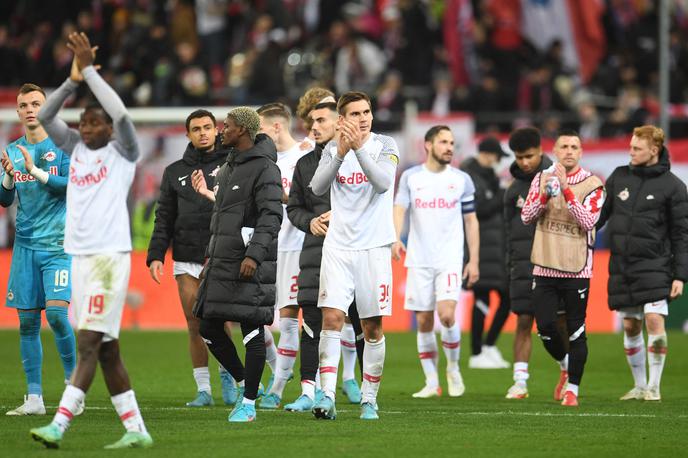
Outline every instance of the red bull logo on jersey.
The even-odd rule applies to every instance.
[[[364,184],[369,182],[369,181],[365,174],[361,172],[356,172],[351,175],[347,176],[337,174],[336,181],[341,184],[356,185]]]
[[[70,167],[70,182],[80,187],[93,185],[98,183],[102,180],[106,178],[108,171],[107,166],[102,166],[96,174],[90,173],[83,176],[77,176],[76,171],[74,167]]]
[[[425,200],[418,198],[414,200],[415,208],[422,209],[453,209],[457,208],[458,203],[458,199],[450,201],[440,197],[441,198],[434,198],[430,200]]]
[[[47,162],[51,162],[55,160],[57,156],[55,152],[51,151],[49,151],[43,155],[43,159],[47,161]]]
[[[15,169],[14,174],[14,179],[15,183],[26,182],[31,182],[36,181],[35,177],[27,173],[23,173]],[[52,166],[48,168],[48,173],[52,175],[59,175],[57,166]]]

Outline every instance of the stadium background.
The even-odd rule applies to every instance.
[[[584,140],[584,166],[605,177],[617,166],[627,163],[628,134],[634,125],[658,122],[658,2],[646,0],[426,0],[329,1],[325,0],[244,1],[224,0],[114,0],[49,2],[21,0],[0,5],[0,58],[8,69],[0,74],[0,141],[4,145],[21,134],[14,107],[18,85],[29,80],[48,88],[58,86],[67,75],[72,56],[65,46],[65,36],[76,28],[86,31],[96,45],[102,73],[132,109],[144,154],[131,195],[132,227],[136,247],[145,249],[163,167],[179,157],[185,145],[183,119],[194,107],[209,106],[221,121],[230,106],[280,100],[294,107],[299,96],[311,85],[326,85],[339,93],[352,88],[365,90],[374,97],[374,129],[395,136],[403,154],[400,171],[423,160],[422,135],[434,123],[450,124],[458,140],[456,163],[474,154],[477,142],[487,133],[505,139],[512,128],[533,123],[543,131],[545,151],[551,151],[553,133],[561,126],[578,128]],[[670,60],[671,64],[670,111],[672,171],[688,182],[688,7],[685,1],[671,0]],[[150,279],[143,254],[135,253],[124,328],[186,329],[168,262],[164,284],[159,287]],[[603,233],[599,239],[587,326],[593,333],[618,330],[618,319],[606,308],[606,253]],[[14,208],[2,209],[0,215],[0,288],[5,292],[11,254]],[[385,328],[400,331],[414,328],[412,315],[402,310],[405,271],[400,263],[395,263],[394,315]],[[669,325],[680,328],[688,321],[688,300],[673,305]],[[82,92],[68,104],[75,110],[64,112],[72,122],[88,99]],[[16,314],[5,308],[0,309],[0,327],[17,328]],[[500,166],[504,186],[508,185],[508,158]],[[465,331],[471,311],[465,306],[461,318]],[[305,134],[299,122],[295,122],[296,137]]]

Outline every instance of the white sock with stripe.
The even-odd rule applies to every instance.
[[[624,351],[634,379],[635,386],[640,388],[645,389],[647,385],[646,352],[643,333],[642,332],[636,336],[629,336],[624,332]]]
[[[460,344],[461,336],[459,327],[457,323],[455,323],[450,327],[441,326],[441,336],[442,344],[447,361],[447,372],[459,372]]]
[[[650,335],[649,333],[648,338],[649,376],[648,385],[651,387],[659,387],[661,382],[661,378],[668,348],[667,336],[666,334],[656,335]]]
[[[518,386],[525,387],[527,386],[527,381],[529,377],[528,366],[528,362],[515,362],[513,369],[513,379]]]
[[[289,377],[293,373],[293,369],[298,350],[299,339],[298,328],[298,319],[294,318],[280,318],[279,326],[281,335],[277,352],[277,360],[275,378],[270,393],[273,393],[281,397]]]
[[[301,383],[302,391],[302,395],[304,395],[308,397],[312,400],[314,399],[315,395],[315,382],[310,380],[303,380]]]
[[[78,406],[85,400],[85,393],[80,389],[72,385],[67,385],[64,391],[56,413],[53,419],[52,423],[58,427],[63,434],[68,428],[74,416],[74,412],[78,411]]]
[[[127,431],[146,433],[147,431],[137,403],[134,391],[131,389],[123,393],[111,397],[112,403],[124,426]]]
[[[426,386],[433,388],[437,388],[439,386],[437,362],[438,360],[438,347],[434,332],[417,332],[417,348],[420,361],[425,377]]]
[[[363,379],[361,391],[362,393],[362,403],[368,402],[375,405],[383,371],[385,356],[385,338],[384,336],[378,341],[373,342],[366,340],[363,358]]]
[[[332,330],[323,330],[320,335],[319,350],[320,369],[319,370],[321,387],[327,397],[334,401],[336,392],[338,366],[341,352],[341,332]]]
[[[342,363],[343,368],[342,375],[342,380],[345,381],[350,380],[355,378],[355,367],[357,358],[356,349],[356,336],[352,323],[345,323],[342,330],[341,339]]]

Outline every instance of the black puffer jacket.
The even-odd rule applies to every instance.
[[[598,224],[598,229],[608,222],[606,230],[609,240],[611,255],[609,266],[608,297],[610,309],[615,309],[636,306],[668,298],[673,280],[688,281],[688,195],[685,184],[671,172],[668,151],[664,147],[656,165],[647,167],[622,166],[617,168],[610,176],[605,184],[607,195]]]
[[[287,211],[289,219],[296,228],[306,233],[300,255],[299,262],[300,271],[298,279],[298,292],[297,301],[300,306],[317,305],[318,299],[320,269],[324,237],[313,235],[310,230],[310,220],[330,210],[330,200],[329,191],[321,196],[316,196],[308,186],[316,170],[322,154],[322,145],[317,145],[314,150],[300,158],[296,165],[290,190]]]
[[[552,162],[548,157],[543,155],[540,165],[534,172],[527,174],[521,170],[515,162],[511,163],[510,170],[514,180],[506,191],[504,199],[504,216],[506,231],[506,240],[507,268],[512,311],[518,312],[522,310],[531,310],[532,304],[532,295],[533,265],[530,261],[533,241],[536,225],[525,225],[521,218],[521,210],[525,202],[532,180],[536,174],[551,166]]]
[[[148,248],[147,263],[148,267],[153,260],[163,261],[168,247],[172,242],[172,256],[175,261],[186,262],[203,263],[207,246],[210,236],[210,221],[214,204],[195,192],[191,184],[191,174],[194,170],[201,169],[210,188],[221,166],[226,160],[229,150],[218,144],[213,152],[206,153],[196,150],[190,142],[182,158],[166,167],[162,178],[155,218],[155,225]]]
[[[505,248],[505,235],[503,215],[503,206],[504,192],[499,185],[499,180],[492,168],[482,167],[475,158],[469,158],[461,164],[461,169],[470,175],[475,185],[475,205],[480,231],[480,260],[479,264],[480,278],[474,288],[506,290]]]
[[[215,318],[258,326],[272,323],[274,312],[277,247],[277,239],[283,215],[281,200],[282,194],[281,175],[276,163],[277,156],[274,143],[266,135],[260,134],[256,138],[255,146],[244,152],[232,152],[218,174],[216,199],[211,222],[211,236],[207,252],[209,260],[204,271],[204,278],[200,286],[194,314],[202,318]],[[240,278],[240,265],[246,256],[256,261],[257,269],[253,278],[246,280]],[[247,247],[242,236],[242,228],[253,228],[254,232]]]

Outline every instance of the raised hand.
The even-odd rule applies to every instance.
[[[69,35],[67,46],[74,54],[74,59],[76,63],[77,69],[79,72],[85,68],[93,64],[95,60],[95,54],[97,47],[92,47],[87,35],[81,31],[80,33],[74,32]],[[79,80],[72,78],[72,72],[69,77],[78,82]]]
[[[17,145],[17,147],[20,151],[22,154],[24,158],[25,170],[26,168],[27,173],[31,173],[35,165],[33,159],[30,154],[26,149],[25,147],[21,145]]]
[[[0,158],[0,163],[5,172],[8,176],[13,177],[14,168],[12,162],[7,153],[3,148],[2,152],[2,156]]]
[[[360,149],[363,145],[364,141],[362,130],[361,132],[359,125],[352,121],[343,121],[341,125],[342,135],[346,137],[348,142],[351,149],[356,150]]]
[[[554,174],[560,182],[560,186],[562,191],[568,188],[567,175],[565,167],[560,163],[556,163],[555,166]]]

